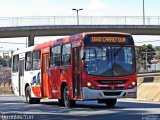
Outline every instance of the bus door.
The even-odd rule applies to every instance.
[[[81,74],[81,69],[82,65],[81,60],[80,54],[81,56],[81,47],[75,47],[77,48],[73,48],[73,95],[75,99],[81,99],[82,97],[82,92],[81,85],[82,87]]]
[[[48,74],[49,60],[49,54],[47,53],[48,54],[44,53],[46,54],[42,54],[42,97],[46,98],[44,97],[48,98],[49,96],[49,79]]]
[[[19,95],[24,95],[24,59],[20,59],[19,64]]]

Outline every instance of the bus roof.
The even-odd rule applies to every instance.
[[[132,35],[128,33],[118,32],[111,32],[107,31],[103,31],[101,32],[85,32],[81,33],[84,35],[91,34],[115,34],[120,35],[118,34],[123,35]]]
[[[14,55],[26,52],[33,50],[34,46],[30,46],[32,47],[23,48],[25,49],[16,50],[13,52],[13,56]]]
[[[77,34],[64,37],[59,39],[51,40],[47,42],[46,42],[36,45],[22,49],[14,51],[13,54],[13,55],[22,53],[38,49],[42,49],[46,47],[49,47],[55,45],[59,42],[64,43],[69,42],[72,37],[75,38],[75,36],[77,40],[78,36],[80,36],[79,40],[80,39],[85,37],[84,36],[88,35],[97,34],[108,34],[123,35],[132,35],[128,33],[119,32],[115,32],[103,31],[101,32],[84,32]]]

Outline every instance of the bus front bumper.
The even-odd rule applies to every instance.
[[[90,89],[86,87],[81,88],[83,89],[83,100],[90,100],[105,99],[109,99],[124,98],[136,98],[136,93],[137,89],[136,87],[132,89],[118,90],[96,90]]]

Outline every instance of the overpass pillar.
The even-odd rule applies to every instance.
[[[34,44],[34,39],[35,37],[32,33],[28,38],[28,47],[35,45]]]

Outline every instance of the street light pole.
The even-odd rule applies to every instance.
[[[143,1],[143,25],[145,25],[145,9],[144,4],[144,0]]]
[[[77,25],[79,25],[79,17],[78,13],[80,10],[84,10],[82,9],[77,9],[73,8],[72,10],[75,10],[77,13]]]

